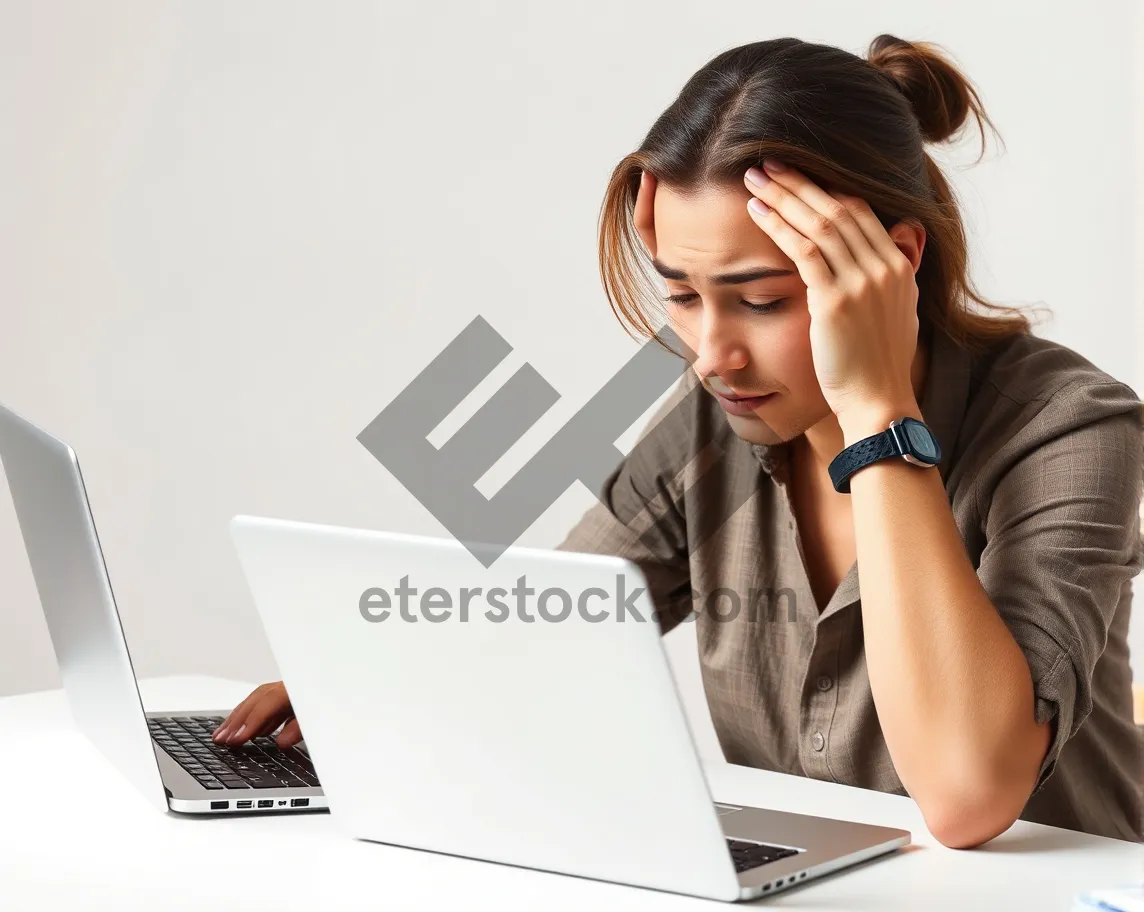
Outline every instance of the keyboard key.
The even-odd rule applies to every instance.
[[[283,787],[277,778],[265,773],[256,774],[247,772],[243,774],[243,777],[248,784],[257,789],[274,788],[278,788]]]
[[[773,845],[754,843],[743,840],[727,839],[728,845],[737,872],[748,870],[762,865],[798,854],[797,850]]]
[[[307,761],[303,761],[295,758],[285,757],[282,761],[287,768],[297,771],[303,771],[313,773],[314,771],[313,765]]]

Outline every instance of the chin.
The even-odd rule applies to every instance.
[[[785,434],[773,428],[759,418],[749,418],[731,415],[725,415],[731,429],[738,437],[752,444],[774,445],[784,443],[798,434]]]

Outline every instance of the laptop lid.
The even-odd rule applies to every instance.
[[[722,899],[738,898],[739,886],[662,645],[643,576],[636,564],[614,557],[511,546],[487,568],[456,540],[237,515],[230,526],[241,564],[338,826],[359,838],[539,869]]]
[[[156,806],[167,812],[167,799],[78,462],[72,447],[0,404],[0,456],[73,718],[81,732]]]

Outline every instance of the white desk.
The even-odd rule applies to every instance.
[[[0,814],[0,908],[7,910],[62,908],[240,910],[431,909],[560,910],[733,908],[725,904],[354,840],[342,834],[329,814],[234,818],[190,818],[156,813],[73,728],[61,690],[0,699],[0,778],[5,796]],[[910,829],[915,844],[895,855],[755,903],[767,907],[827,910],[1005,909],[1067,910],[1077,892],[1093,887],[1138,882],[1144,870],[1144,847],[1020,822],[984,849],[953,852],[932,840],[910,799],[714,762],[708,768],[715,799],[839,817]],[[147,709],[176,711],[229,707],[248,693],[251,685],[210,678],[163,678],[142,682]]]

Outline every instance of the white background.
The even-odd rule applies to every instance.
[[[1136,4],[1009,3],[821,2],[810,4],[656,2],[532,3],[36,2],[2,1],[0,11],[0,400],[68,440],[79,453],[137,670],[142,675],[195,672],[249,680],[272,679],[276,672],[227,535],[225,522],[237,511],[442,535],[445,531],[355,440],[362,427],[475,315],[482,314],[515,350],[447,423],[453,429],[526,360],[564,396],[490,474],[481,489],[495,491],[637,348],[613,319],[600,286],[595,251],[597,215],[607,177],[697,68],[722,49],[783,34],[836,44],[860,54],[879,31],[944,44],[974,80],[1007,145],[976,166],[973,137],[950,173],[966,209],[976,279],[993,301],[1048,304],[1057,317],[1042,329],[1140,390],[1142,205],[1133,162],[1141,162],[1140,24]],[[0,695],[57,685],[57,670],[7,493],[0,498]],[[523,544],[554,545],[593,499],[577,485],[528,532]],[[691,709],[708,737],[691,631],[667,638]],[[1144,679],[1143,609],[1133,633],[1137,678]]]

